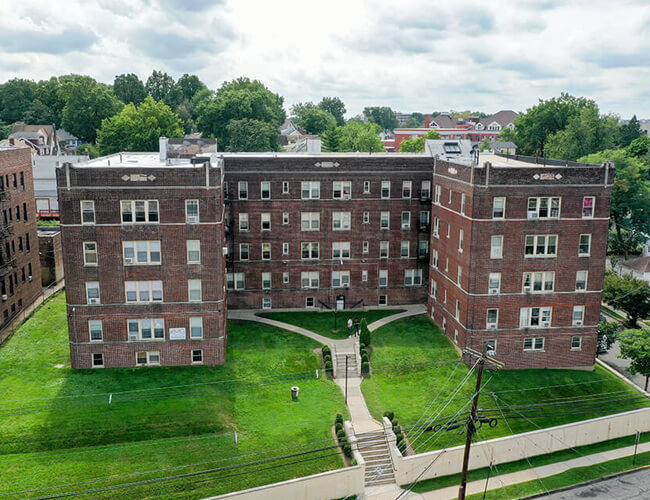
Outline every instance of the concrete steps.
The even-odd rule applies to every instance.
[[[395,483],[395,479],[392,462],[385,435],[383,431],[370,432],[357,435],[359,451],[363,457],[366,463],[365,482],[365,486],[373,486],[377,485]]]
[[[334,370],[334,374],[335,378],[345,378],[346,358],[346,353],[336,353],[335,357]],[[348,363],[348,377],[359,377],[359,371],[357,367],[356,359],[356,355],[353,353],[347,353]]]

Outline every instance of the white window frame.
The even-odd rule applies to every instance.
[[[320,258],[320,242],[301,242],[301,260],[316,260]]]
[[[401,229],[406,230],[410,229],[411,225],[411,212],[409,211],[403,211],[401,214]]]
[[[461,193],[461,202],[460,213],[461,215],[465,215],[466,209],[466,195],[465,193]]]
[[[440,236],[440,220],[438,217],[434,217],[433,231],[433,235],[434,237],[439,238]]]
[[[380,241],[379,254],[380,259],[385,259],[389,258],[389,249],[390,245],[389,241]]]
[[[198,279],[189,279],[188,282],[188,302],[202,302],[202,280]],[[195,294],[198,290],[198,296]],[[194,297],[192,296],[194,292]],[[196,286],[198,283],[198,287]]]
[[[362,246],[362,253],[364,254],[368,254],[369,252],[369,241],[363,241]]]
[[[261,226],[261,231],[271,231],[271,214],[269,213],[262,213],[260,214]]]
[[[301,274],[301,288],[306,289],[315,289],[319,288],[319,271],[302,271]]]
[[[439,261],[439,252],[437,249],[433,249],[432,252],[432,266],[434,269],[438,269]]]
[[[341,211],[333,211],[332,214],[332,231],[349,231],[351,228],[351,212]]]
[[[163,318],[134,318],[132,319],[127,319],[127,328],[128,340],[131,342],[148,342],[155,341],[159,342],[165,340],[165,326]],[[150,336],[148,337],[143,337],[143,333],[144,329],[143,324],[148,321]],[[134,334],[131,328],[132,324],[137,326],[137,332]],[[156,336],[156,333],[161,331],[162,335]]]
[[[383,211],[381,212],[380,213],[380,230],[389,230],[390,228],[390,212],[388,211]]]
[[[418,257],[421,258],[426,258],[429,252],[429,241],[427,240],[420,240],[418,248]]]
[[[87,304],[101,304],[101,298],[100,283],[97,281],[86,281],[85,284],[86,294],[86,298]],[[90,297],[90,291],[96,288],[97,292],[97,297]]]
[[[404,286],[420,286],[422,283],[422,269],[406,269],[404,272]]]
[[[402,199],[411,199],[412,197],[412,181],[403,181],[402,186]]]
[[[431,181],[429,180],[422,180],[421,183],[420,199],[422,200],[426,200],[430,199],[431,195]]]
[[[288,225],[290,220],[290,217],[288,212],[283,212],[282,219],[282,224],[284,225]]]
[[[434,189],[435,195],[434,199],[434,203],[439,205],[441,201],[441,185],[437,184],[436,184]]]
[[[342,270],[340,271],[332,271],[332,288],[350,288],[350,270]]]
[[[82,225],[92,225],[96,224],[95,204],[94,200],[80,200],[80,217]],[[86,215],[89,215],[92,214],[92,221],[86,219]],[[88,210],[83,209],[88,206]]]
[[[457,283],[462,289],[462,279],[463,267],[460,265],[458,265],[457,270]]]
[[[556,219],[560,218],[561,208],[561,197],[529,197],[527,203],[527,219]],[[546,208],[542,208],[542,204],[546,204]],[[542,215],[544,209],[546,211],[546,215]]]
[[[245,273],[226,273],[227,289],[232,290],[245,290]]]
[[[199,201],[198,199],[185,199],[185,209],[186,223],[196,224],[200,222]],[[196,210],[196,215],[190,215],[190,205],[195,204]]]
[[[363,193],[366,194],[370,194],[371,192],[371,185],[370,181],[365,180],[363,184]]]
[[[333,199],[351,199],[352,189],[352,181],[333,181],[333,193],[332,195]]]
[[[187,264],[201,264],[201,240],[186,240],[186,250]]]
[[[391,183],[391,181],[383,180],[385,181],[381,181],[381,192],[380,190],[381,199],[390,199]]]
[[[271,182],[269,181],[261,181],[260,184],[260,199],[263,200],[270,200],[271,198]],[[267,196],[264,196],[265,192],[266,190]],[[265,187],[266,184],[266,189]]]
[[[581,336],[572,336],[571,339],[571,351],[578,351],[582,350],[582,343],[583,337]],[[577,338],[577,345],[574,345],[576,340]]]
[[[160,359],[160,351],[135,351],[136,361],[136,366],[158,366],[161,364]],[[138,354],[143,353],[145,354],[146,362],[142,363],[138,363]],[[157,356],[158,361],[152,361],[153,358],[154,360]]]
[[[520,308],[520,317],[519,326],[522,328],[548,328],[552,326],[552,307],[548,306],[543,307],[528,307]],[[537,324],[533,324],[536,320]],[[536,316],[535,311],[537,311]]]
[[[572,326],[584,326],[585,310],[585,305],[573,305],[572,320]]]
[[[545,337],[533,337],[529,338],[524,338],[523,349],[525,351],[545,351]],[[530,347],[527,348],[526,345],[530,340]]]
[[[134,224],[134,225],[143,224],[156,224],[160,223],[160,209],[158,200],[121,200],[120,202],[121,224],[129,225]],[[145,219],[144,221],[136,221],[137,207],[141,202],[143,204]],[[129,221],[124,221],[124,215],[130,212],[125,210],[127,203],[133,220]],[[155,210],[151,209],[152,205],[155,205]],[[155,214],[155,216],[152,221],[152,215]]]
[[[189,339],[199,339],[203,338],[203,317],[189,317]],[[198,329],[199,335],[194,335],[195,329]]]
[[[586,270],[578,270],[577,272],[576,270],[575,290],[581,292],[585,292],[587,291],[588,283],[588,278],[589,272]],[[578,287],[578,283],[581,283],[581,280],[579,280],[579,275],[580,273],[584,273],[584,286],[581,288]]]
[[[283,272],[283,284],[289,284],[290,280],[290,276],[289,272],[285,272],[287,271]]]
[[[92,368],[102,368],[105,366],[104,361],[104,354],[102,353],[91,353],[91,364]],[[96,363],[95,360],[95,356],[96,356],[100,357],[97,359],[101,360],[100,363]]]
[[[192,349],[191,352],[191,364],[194,365],[199,365],[203,364],[203,350],[201,349]],[[195,359],[197,352],[200,359],[197,360]]]
[[[312,296],[308,296],[310,297],[305,297],[305,307],[308,308],[314,308],[316,307],[315,302],[315,298]]]
[[[501,273],[489,273],[488,278],[488,294],[499,294],[500,292],[501,278]],[[497,285],[496,287],[492,286],[493,282],[495,282],[496,280]]]
[[[248,182],[246,181],[239,181],[238,184],[238,199],[241,200],[248,200]]]
[[[283,181],[282,184],[282,194],[289,194],[289,182],[287,181]]]
[[[579,239],[578,256],[581,257],[586,257],[590,256],[591,248],[591,243],[592,237],[591,233],[582,233],[584,234],[580,234]],[[584,236],[585,237],[587,238],[587,252],[582,252],[581,248],[583,245],[582,241]]]
[[[103,327],[102,320],[88,320],[88,334],[90,342],[99,342],[103,341]],[[94,326],[98,326],[98,330],[94,330],[99,332],[99,338],[93,338],[93,332]]]
[[[239,247],[239,251],[240,261],[248,261],[250,258],[250,248],[248,243],[240,243]],[[245,248],[245,257],[243,257],[244,252],[243,251]]]
[[[370,212],[365,211],[363,214],[362,220],[363,224],[368,224],[370,221]]]
[[[386,269],[380,269],[378,273],[378,285],[379,287],[384,288],[388,286],[388,270]]]
[[[271,290],[272,286],[272,273],[270,272],[262,272],[261,275],[262,289],[265,290]]]
[[[248,232],[250,229],[250,224],[249,220],[248,213],[239,213],[238,215],[239,227],[239,231],[242,232]]]
[[[556,258],[559,244],[559,236],[556,234],[527,234],[524,239],[524,258]],[[532,253],[527,253],[527,249],[530,245],[531,238],[532,240]],[[538,253],[538,249],[542,243],[543,241],[543,253]],[[554,239],[554,244],[550,244],[552,239]],[[552,254],[550,251],[552,247],[554,249]]]
[[[262,309],[271,309],[272,307],[272,301],[271,297],[263,297],[262,300]]]
[[[490,330],[493,329],[498,329],[499,309],[497,308],[488,308],[486,311],[486,329]],[[495,317],[494,316],[494,321],[490,321],[490,317],[491,313],[494,313]]]
[[[289,243],[287,242],[283,242],[282,245],[282,255],[284,256],[288,256],[289,254]]]
[[[301,231],[320,231],[320,212],[301,212]]]
[[[351,250],[350,252],[350,242],[332,242],[332,259],[343,259],[345,260],[350,259]]]
[[[163,286],[161,280],[142,280],[138,281],[134,280],[132,281],[124,281],[125,299],[125,303],[142,303],[163,302]],[[136,293],[136,300],[129,300],[128,293]],[[147,300],[141,300],[141,293],[148,293],[149,299]],[[154,298],[154,294],[159,292],[160,298]]]
[[[435,299],[437,299],[437,281],[431,279],[430,294],[431,297]]]
[[[459,228],[458,252],[462,254],[464,249],[464,230]]]
[[[522,276],[522,292],[525,293],[541,294],[554,292],[555,272],[553,271],[537,271],[535,272],[524,272]],[[540,289],[536,289],[539,284]]]
[[[161,245],[161,240],[135,240],[131,241],[122,241],[122,250],[123,262],[125,266],[148,265],[161,265],[162,260]],[[146,260],[140,260],[139,258],[141,253],[143,253],[142,246],[145,247],[144,252],[146,252]],[[134,253],[132,257],[127,257],[128,250],[130,250]],[[158,254],[158,260],[155,260],[151,257],[156,255]]]
[[[400,258],[409,258],[410,256],[410,242],[407,240],[402,240],[400,244]]]
[[[583,196],[582,209],[582,218],[585,219],[590,219],[594,218],[595,212],[595,201],[596,197],[594,196],[585,196],[584,198]],[[586,212],[585,204],[587,200],[591,200],[591,204],[590,213]]]
[[[503,235],[491,235],[491,240],[490,259],[503,259],[503,242],[504,240]]]
[[[366,270],[362,270],[361,281],[365,283],[366,282],[368,281],[368,271]]]
[[[267,260],[265,261],[271,260],[272,256],[271,255],[271,243],[269,242],[262,242],[261,245],[261,260]]]
[[[301,181],[301,199],[305,200],[312,199],[320,199],[320,181]]]
[[[505,217],[506,203],[506,197],[494,197],[493,199],[492,218],[495,219],[504,219]],[[501,213],[501,215],[497,215],[497,203],[498,203],[502,204]]]
[[[378,306],[387,306],[388,304],[388,296],[385,294],[380,294],[378,297]]]
[[[84,241],[83,244],[83,254],[84,266],[89,267],[98,267],[98,249],[96,241]],[[89,261],[88,257],[94,255],[94,262]],[[94,246],[94,250],[91,250],[87,247]]]

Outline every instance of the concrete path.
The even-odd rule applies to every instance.
[[[259,316],[256,314],[262,311],[258,310],[242,310],[238,309],[234,310],[228,309],[228,319],[243,320],[254,321],[266,324],[290,331],[313,339],[323,344],[331,345],[339,340],[332,339],[321,335],[300,327],[286,323]]]
[[[414,305],[408,305],[400,308],[406,309],[406,311],[401,313],[396,314],[382,318],[368,325],[368,328],[371,332],[387,324],[396,320],[411,316],[423,314],[427,312],[425,304],[416,304]]]
[[[386,484],[384,485],[366,487],[364,493],[358,498],[361,500],[396,500],[404,490],[395,484]],[[424,499],[421,494],[412,492],[408,492],[401,497],[400,500],[415,500]]]
[[[347,379],[347,405],[350,413],[352,425],[356,434],[375,431],[383,430],[383,426],[371,416],[361,390],[361,385],[362,379],[359,377],[352,377]],[[335,381],[345,396],[345,388],[346,382],[345,378],[337,378]]]
[[[562,462],[536,467],[515,472],[491,477],[488,484],[488,490],[497,489],[507,486],[537,480],[543,478],[559,474],[574,468],[588,466],[624,457],[634,455],[634,446],[626,447],[593,454]],[[431,491],[421,494],[425,500],[448,500],[458,497],[458,486],[454,486]],[[467,495],[482,493],[485,488],[486,480],[478,480],[467,483]],[[638,444],[638,453],[650,451],[650,442]],[[603,469],[603,475],[607,475],[607,471]]]

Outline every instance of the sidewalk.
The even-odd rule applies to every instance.
[[[589,466],[628,456],[632,456],[634,452],[634,446],[626,447],[593,454],[566,461],[546,465],[511,473],[490,477],[488,484],[488,490],[498,489],[503,487],[536,480],[562,473],[574,468]],[[453,486],[427,492],[421,494],[425,500],[448,500],[458,497],[458,486]],[[483,493],[487,482],[483,479],[467,483],[467,495]],[[650,451],[650,442],[639,444],[637,452],[641,453]],[[602,475],[607,475],[605,470]],[[495,470],[499,469],[497,464]]]

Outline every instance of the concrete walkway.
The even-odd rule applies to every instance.
[[[626,447],[593,454],[562,462],[536,467],[515,472],[491,477],[488,483],[488,490],[496,489],[529,481],[534,481],[543,478],[559,474],[574,468],[594,465],[616,459],[633,455],[635,446]],[[426,492],[421,494],[425,500],[448,500],[458,497],[458,486],[454,486]],[[467,483],[467,495],[482,493],[486,484],[486,480],[478,480]],[[638,444],[638,453],[650,451],[650,442]],[[607,473],[604,469],[603,476]]]
[[[254,321],[266,324],[290,331],[313,339],[320,343],[331,346],[334,343],[340,341],[329,338],[300,327],[286,323],[263,317],[256,315],[262,311],[260,310],[234,310],[228,309],[228,319]]]
[[[389,323],[406,317],[423,314],[427,312],[425,304],[416,304],[414,305],[408,305],[400,308],[406,309],[406,311],[401,313],[396,314],[382,318],[368,325],[368,328],[371,332]]]

